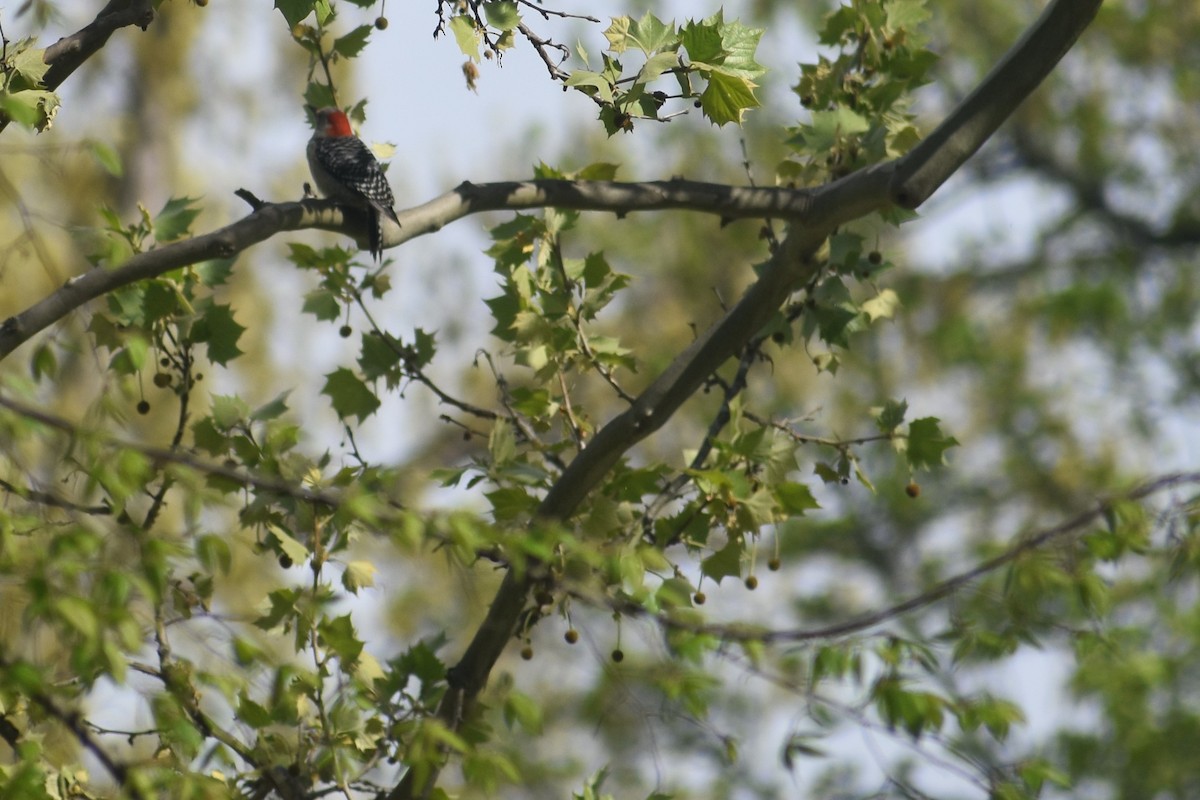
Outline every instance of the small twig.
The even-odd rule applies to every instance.
[[[244,188],[239,188],[233,193],[238,197],[245,201],[251,208],[252,210],[256,211],[267,205],[266,201],[260,199],[250,191]]]
[[[600,23],[601,19],[587,15],[564,12],[542,8],[541,6],[536,5],[528,0],[517,0],[518,4],[526,6],[540,14],[543,18],[548,20],[552,16],[562,18],[578,19],[594,23]]]
[[[524,24],[520,22],[518,29],[534,47],[543,62],[546,66],[552,78],[557,81],[565,81],[570,74],[559,68],[569,57],[571,51],[565,46],[540,37]],[[562,57],[556,64],[546,48],[553,48],[558,50],[562,53]]]
[[[559,383],[563,398],[563,412],[569,429],[577,447],[582,448],[584,445],[584,439],[581,427],[574,413],[568,389],[563,371],[561,369],[557,371]]]
[[[47,492],[15,486],[7,481],[0,479],[0,489],[27,501],[51,507],[60,508],[74,512],[92,515],[110,515],[114,512],[112,508],[107,502],[97,505],[83,505]]]
[[[49,716],[55,719],[67,728],[84,749],[93,755],[121,788],[132,792],[135,797],[146,797],[138,785],[129,783],[129,766],[111,757],[93,736],[86,723],[76,711],[69,711],[59,706],[55,700],[39,691],[27,691],[25,696],[44,711]],[[12,665],[4,658],[0,656],[0,668],[10,670]]]

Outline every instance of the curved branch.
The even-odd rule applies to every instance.
[[[929,606],[954,594],[972,582],[1015,561],[1025,554],[1058,540],[1078,535],[1088,526],[1109,514],[1119,503],[1140,501],[1160,492],[1184,485],[1200,483],[1200,471],[1165,475],[1145,483],[1128,492],[1097,504],[1095,508],[1078,514],[1054,526],[1026,536],[1007,550],[937,584],[920,594],[886,608],[856,616],[844,621],[820,627],[783,630],[770,630],[743,624],[705,624],[663,614],[652,614],[653,618],[663,627],[712,636],[729,642],[798,642],[837,638],[869,629],[913,611]],[[574,590],[581,599],[633,616],[651,615],[644,606],[631,602],[614,602],[610,599]]]
[[[62,38],[44,50],[43,61],[49,67],[42,79],[43,88],[52,91],[60,85],[80,66],[106,44],[112,33],[123,27],[136,26],[144,31],[154,19],[153,0],[109,0],[93,21],[75,33]],[[0,113],[0,132],[7,126],[10,120],[6,115]]]
[[[1100,7],[1102,0],[1054,0],[1038,19],[977,86],[934,131],[905,156],[896,174],[893,189],[896,203],[908,208],[917,208],[970,158],[1054,68],[1090,23]]]
[[[72,278],[52,294],[0,325],[0,360],[34,335],[89,301],[131,283],[161,275],[168,271],[207,260],[232,257],[241,251],[281,231],[313,227],[341,228],[343,221],[342,214],[332,204],[316,201],[266,205],[239,221],[217,231],[160,247],[137,255],[116,269],[94,269]]]
[[[568,209],[610,211],[619,215],[638,210],[691,210],[719,215],[724,219],[772,217],[802,222],[817,215],[819,204],[834,201],[833,185],[816,189],[755,188],[679,180],[639,183],[555,180],[474,184],[467,182],[431,201],[399,214],[399,224],[385,218],[384,247],[395,247],[411,239],[437,231],[449,223],[470,214],[500,210],[521,210],[551,206]],[[139,254],[112,270],[93,270],[73,278],[47,298],[0,324],[0,360],[37,333],[89,301],[128,284],[209,259],[231,257],[279,232],[316,228],[348,234],[361,243],[366,242],[368,219],[361,209],[339,207],[330,201],[318,200],[273,204],[254,199],[252,214],[224,228]],[[870,187],[877,205],[887,186],[877,183]],[[247,192],[239,191],[239,197],[252,198]]]

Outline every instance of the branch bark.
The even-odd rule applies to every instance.
[[[384,247],[395,247],[421,235],[437,232],[450,222],[478,212],[555,207],[582,210],[601,210],[623,215],[631,211],[676,209],[704,212],[731,219],[771,217],[806,224],[824,213],[821,206],[850,189],[861,194],[866,184],[848,179],[819,189],[796,189],[741,187],[681,180],[640,183],[552,180],[474,184],[467,182],[424,205],[399,213],[399,225],[385,218]],[[208,259],[229,258],[279,232],[315,228],[345,233],[365,245],[368,221],[365,212],[320,199],[276,204],[259,202],[246,192],[238,193],[252,200],[254,212],[225,228],[138,254],[119,267],[109,270],[95,269],[75,277],[45,299],[0,324],[0,361],[31,337],[89,301],[128,284]],[[886,183],[870,183],[871,192],[886,193]]]
[[[71,74],[89,58],[101,49],[116,30],[133,25],[145,30],[153,20],[154,12],[151,0],[109,0],[93,21],[78,31],[60,39],[44,51],[43,60],[49,67],[43,78],[43,88],[52,91],[62,84]],[[12,121],[5,115],[0,114],[0,132]]]

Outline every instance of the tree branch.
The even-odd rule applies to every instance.
[[[136,25],[144,31],[154,19],[152,0],[109,0],[93,21],[75,33],[62,38],[44,50],[43,60],[49,67],[43,78],[43,88],[52,91],[60,85],[80,66],[106,44],[112,33],[121,28]],[[7,126],[10,120],[6,115],[0,113],[0,132]]]
[[[1059,540],[1080,534],[1088,526],[1109,514],[1119,503],[1140,501],[1160,492],[1185,485],[1200,483],[1200,471],[1165,475],[1098,504],[1091,510],[1079,513],[1057,525],[1026,536],[1007,550],[935,585],[920,594],[886,608],[857,616],[841,622],[815,628],[772,630],[745,624],[706,624],[666,614],[652,614],[643,606],[636,603],[599,596],[592,592],[572,588],[571,593],[584,601],[632,616],[651,616],[664,627],[712,636],[724,641],[739,642],[755,641],[764,643],[797,642],[830,639],[866,630],[915,610],[929,606],[957,592],[972,582],[1013,562],[1025,554]]]
[[[969,96],[963,100],[937,128],[904,157],[896,172],[893,190],[896,203],[908,208],[917,208],[980,147],[1054,68],[1090,23],[1100,7],[1102,0],[1054,0],[1023,36],[993,68]]]
[[[569,209],[610,211],[622,215],[631,211],[674,209],[711,213],[726,219],[771,217],[802,222],[817,215],[817,201],[824,202],[834,185],[815,189],[752,188],[679,180],[641,183],[553,180],[476,184],[466,183],[429,202],[399,214],[400,225],[385,218],[384,247],[394,247],[419,236],[438,231],[447,224],[468,215],[489,211],[556,207]],[[47,298],[0,324],[0,361],[29,338],[87,302],[123,286],[208,259],[229,258],[279,232],[315,228],[343,233],[365,243],[368,221],[364,210],[340,207],[325,199],[273,204],[254,200],[252,214],[222,229],[140,253],[121,266],[111,270],[95,269],[73,278]],[[875,183],[871,186],[877,206],[886,184]],[[242,190],[238,196],[253,197]]]

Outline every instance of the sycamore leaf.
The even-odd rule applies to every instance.
[[[667,71],[677,68],[680,64],[678,53],[668,51],[650,57],[639,73],[639,81],[644,84],[654,80]]]
[[[764,33],[763,29],[746,27],[739,22],[735,21],[724,25],[721,29],[722,47],[727,53],[721,65],[721,71],[748,79],[754,79],[764,74],[766,69],[754,59],[759,40]]]
[[[307,293],[304,297],[302,312],[314,314],[318,320],[328,321],[337,319],[341,313],[341,307],[336,294],[327,288],[319,287]]]
[[[881,409],[873,410],[875,414],[878,428],[883,432],[887,433],[893,431],[903,422],[907,409],[907,401],[888,400]]]
[[[21,88],[37,88],[43,86],[43,78],[49,67],[45,60],[45,50],[31,47],[32,41],[27,39],[17,44],[22,48],[10,61],[7,66],[11,74],[10,81],[18,75],[22,78]]]
[[[334,51],[348,58],[356,57],[365,47],[368,39],[373,29],[371,25],[362,25],[343,36],[336,39],[332,46]]]
[[[610,52],[619,54],[630,48],[639,50],[647,55],[651,55],[674,46],[679,40],[673,23],[669,24],[664,23],[648,11],[640,20],[633,20],[629,17],[614,17],[610,26],[604,34],[609,43]]]
[[[959,444],[956,439],[945,434],[940,427],[938,418],[927,417],[910,422],[906,451],[907,460],[914,469],[923,467],[930,468],[944,464],[944,452],[951,447]]]
[[[237,344],[241,334],[247,329],[238,323],[233,317],[231,306],[217,304],[212,306],[197,320],[192,329],[192,337],[195,342],[207,343],[208,355],[213,362],[223,365],[243,354]]]
[[[280,10],[289,26],[295,26],[315,10],[318,23],[324,23],[333,11],[328,0],[275,0],[274,7]]]
[[[701,570],[704,575],[713,579],[719,583],[723,578],[728,576],[739,577],[741,572],[741,558],[743,548],[737,540],[731,538],[725,547],[702,560],[701,565]]]
[[[327,381],[321,392],[331,399],[334,409],[342,420],[355,415],[361,421],[370,416],[380,405],[380,401],[370,388],[351,371],[343,367],[326,375]]]
[[[709,75],[707,87],[700,97],[701,106],[705,116],[720,126],[732,122],[740,124],[746,110],[761,105],[753,92],[756,85],[751,80],[715,71]]]
[[[331,619],[321,621],[318,625],[318,631],[322,643],[335,653],[344,664],[351,664],[356,661],[363,648],[363,643],[357,636],[349,614]]]
[[[819,504],[806,484],[795,482],[784,482],[775,487],[774,492],[780,508],[785,513],[790,516],[799,516],[809,510],[820,509]]]
[[[474,61],[480,61],[479,36],[474,23],[470,18],[464,15],[452,17],[449,23],[449,28],[463,54]]]
[[[509,0],[494,0],[482,6],[489,25],[503,31],[509,31],[515,29],[520,24],[521,20],[516,3]]]
[[[720,64],[727,54],[723,47],[722,37],[717,25],[710,20],[701,22],[689,21],[681,33],[681,42],[692,62],[701,62],[705,64]]]
[[[369,587],[374,585],[377,569],[371,562],[364,560],[356,560],[348,562],[342,576],[342,585],[353,594],[357,594],[360,588]]]
[[[191,224],[200,213],[200,209],[193,207],[199,198],[180,197],[169,199],[162,209],[153,221],[153,228],[155,237],[158,242],[168,242],[177,239],[186,234]]]
[[[88,143],[93,156],[105,171],[115,177],[121,177],[123,173],[123,168],[119,154],[115,149],[106,143],[94,139]]]

